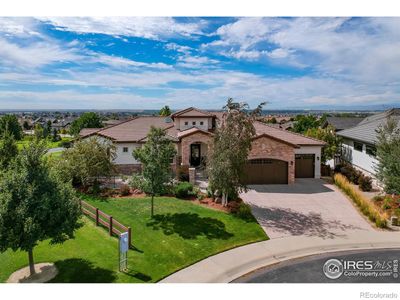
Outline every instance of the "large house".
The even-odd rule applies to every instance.
[[[400,108],[395,108],[390,110],[367,117],[355,126],[354,127],[337,132],[337,135],[342,137],[343,141],[342,146],[342,158],[350,163],[357,168],[366,173],[373,176],[375,175],[375,167],[377,162],[376,155],[377,129],[386,123],[389,117],[392,118],[398,122],[400,122]]]
[[[103,129],[83,129],[79,135],[83,138],[95,137],[112,141],[117,146],[117,155],[115,162],[121,173],[130,173],[134,170],[140,168],[140,162],[135,160],[132,155],[133,150],[146,142],[146,136],[151,126],[163,128],[168,136],[176,145],[177,155],[173,162],[172,167],[183,166],[199,168],[206,160],[209,146],[212,142],[213,134],[222,117],[222,113],[205,111],[191,107],[179,111],[168,117],[152,116],[140,116]],[[253,138],[252,147],[246,169],[246,182],[250,184],[282,184],[293,183],[296,178],[320,178],[320,170],[321,150],[324,142],[270,126],[261,122],[255,121],[256,136]]]

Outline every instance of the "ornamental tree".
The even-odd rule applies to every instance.
[[[72,122],[70,129],[70,133],[73,135],[77,136],[82,129],[85,128],[99,128],[103,127],[102,121],[100,117],[97,113],[93,112],[88,112],[84,113],[78,118]]]
[[[316,128],[311,128],[306,131],[305,135],[314,138],[324,141],[327,144],[322,147],[321,156],[321,162],[324,164],[329,160],[334,158],[335,154],[339,152],[341,142],[341,138],[336,135],[334,127],[329,124],[325,129],[320,127]]]
[[[142,166],[142,171],[140,176],[134,177],[134,180],[141,190],[151,195],[151,218],[154,214],[154,196],[161,193],[165,190],[165,186],[171,179],[171,166],[170,168],[171,161],[176,154],[175,147],[162,128],[157,128],[152,126],[148,134],[146,143],[142,147],[134,149],[133,157],[141,162]]]
[[[247,190],[247,186],[243,183],[244,169],[251,147],[251,142],[256,133],[253,123],[256,118],[261,113],[262,107],[265,103],[261,103],[255,110],[249,112],[249,106],[245,103],[239,103],[233,102],[233,98],[229,98],[227,104],[224,108],[224,112],[220,126],[216,130],[208,157],[207,169],[211,188],[222,195],[222,205],[227,206],[229,197],[235,197],[241,192]]]
[[[24,149],[10,165],[7,171],[0,174],[0,253],[10,248],[14,251],[20,250],[28,252],[30,275],[35,273],[33,254],[34,247],[41,241],[49,239],[51,243],[61,243],[66,240],[73,237],[75,229],[79,227],[78,220],[81,214],[79,201],[70,183],[63,180],[50,168],[44,157],[46,150],[44,143],[35,143]]]
[[[162,107],[159,113],[160,116],[164,116],[166,117],[171,115],[171,113],[172,113],[170,108],[168,108],[170,107],[166,105],[165,107],[164,105],[163,109]]]
[[[93,184],[97,184],[100,177],[111,177],[115,170],[115,166],[113,162],[116,157],[116,147],[112,142],[95,137],[88,137],[90,138],[75,142],[73,146],[62,153],[61,158],[57,163],[61,165],[59,168],[58,172],[64,173],[64,176],[71,179],[75,182],[81,183],[85,186],[89,186]]]
[[[386,124],[380,127],[377,132],[377,138],[376,149],[377,147],[376,157],[378,162],[376,166],[376,174],[378,179],[384,184],[384,188],[387,193],[394,194],[400,194],[400,130],[399,123],[392,118],[389,118]]]

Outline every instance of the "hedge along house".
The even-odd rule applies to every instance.
[[[113,126],[101,129],[83,129],[80,134],[81,138],[87,138],[95,136],[113,142],[117,148],[117,156],[114,162],[121,173],[128,174],[140,169],[140,162],[135,160],[132,155],[133,150],[146,142],[146,138],[151,126],[163,128],[167,135],[176,146],[177,154],[170,166],[174,169],[178,166],[200,168],[205,165],[210,145],[213,139],[213,133],[219,125],[222,116],[222,112],[210,112],[191,107],[172,114],[170,117],[148,116],[140,116]],[[289,184],[294,182],[296,178],[320,178],[320,165],[321,149],[325,143],[321,141],[270,126],[255,120],[254,125],[256,131],[256,135],[253,140],[248,162],[245,168],[245,181],[249,184]]]

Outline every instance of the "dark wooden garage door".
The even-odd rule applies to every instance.
[[[295,177],[298,178],[314,178],[314,161],[315,155],[313,154],[296,154],[295,159]]]
[[[288,184],[288,163],[284,161],[269,159],[255,159],[253,160],[249,160],[245,167],[245,175],[244,182],[247,184]]]

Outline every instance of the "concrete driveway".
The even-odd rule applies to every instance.
[[[374,230],[371,226],[360,214],[349,200],[334,186],[320,179],[296,179],[296,183],[289,185],[255,185],[249,186],[250,190],[246,193],[241,195],[242,199],[251,206],[253,214],[271,239],[293,236],[303,236],[327,238],[344,237],[348,234],[358,231],[370,231]]]

